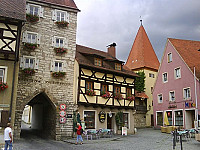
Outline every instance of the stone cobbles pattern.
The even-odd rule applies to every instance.
[[[169,134],[161,133],[160,130],[156,130],[149,128],[145,129],[139,129],[137,133],[134,135],[130,135],[126,137],[119,136],[115,136],[111,138],[101,138],[100,140],[96,140],[88,141],[84,140],[83,145],[75,145],[75,139],[71,139],[65,140],[65,142],[41,139],[36,137],[32,137],[15,141],[14,146],[14,150],[86,150],[84,149],[91,150],[144,150],[172,150],[172,136]],[[183,150],[199,150],[200,148],[200,142],[195,141],[194,137],[190,140],[186,141],[183,142]],[[176,150],[180,150],[180,143],[177,143]]]

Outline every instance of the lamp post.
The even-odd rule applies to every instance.
[[[197,97],[196,83],[196,81],[195,68],[194,66],[194,79],[195,93],[195,101],[196,105],[195,114],[195,129],[198,129],[198,110]]]

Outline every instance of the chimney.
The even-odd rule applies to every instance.
[[[108,55],[109,53],[112,57],[116,58],[116,48],[115,50],[116,43],[113,43],[107,46],[108,48]]]

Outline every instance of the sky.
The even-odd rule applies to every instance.
[[[162,57],[167,39],[168,38],[175,38],[189,40],[195,40],[200,41],[200,0],[74,0],[77,6],[81,10],[78,14],[77,23],[77,44],[83,45],[88,47],[93,48],[98,50],[107,51],[106,46],[114,42],[117,44],[116,51],[117,58],[125,62],[127,59],[137,33],[139,28],[141,24],[140,19],[142,19],[142,23],[153,47],[156,54],[160,62]]]

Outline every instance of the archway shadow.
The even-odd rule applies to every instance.
[[[56,131],[56,107],[46,94],[43,92],[42,92],[29,101],[26,106],[29,105],[31,109],[29,111],[28,116],[22,116],[21,127],[21,133],[20,137],[23,138],[38,138],[38,137],[42,138],[55,139]],[[27,120],[32,120],[29,122],[27,122]],[[31,117],[27,119],[26,117]]]

